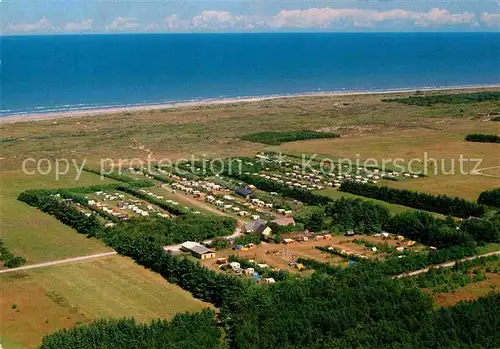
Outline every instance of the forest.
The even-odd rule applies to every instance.
[[[217,324],[214,311],[206,310],[199,313],[189,314],[190,313],[178,314],[170,321],[158,319],[146,324],[138,323],[132,318],[126,319],[103,319],[68,330],[62,330],[45,337],[39,349],[69,349],[100,348],[155,349],[220,349],[223,336],[223,331]]]
[[[474,202],[459,198],[453,198],[443,195],[435,195],[402,189],[391,188],[384,186],[378,186],[370,184],[357,183],[352,181],[345,181],[341,186],[339,190],[345,192],[376,199],[392,203],[427,211],[441,213],[445,215],[450,215],[462,218],[467,218],[471,216],[479,217],[485,214],[485,208]]]
[[[463,93],[451,94],[439,94],[423,96],[413,96],[402,98],[390,98],[382,99],[383,102],[394,102],[403,103],[408,105],[427,106],[431,106],[435,104],[467,104],[488,101],[496,101],[500,100],[500,91],[484,91],[482,92]]]
[[[493,134],[487,134],[471,133],[473,134],[468,134],[465,139],[465,141],[470,142],[474,142],[493,143],[500,143],[500,136]]]

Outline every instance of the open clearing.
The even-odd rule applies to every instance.
[[[61,328],[69,327],[103,317],[134,317],[139,321],[145,321],[156,318],[169,318],[178,312],[201,310],[212,305],[193,298],[189,292],[169,283],[159,275],[137,265],[130,259],[118,255],[97,260],[20,272],[0,276],[1,306],[0,311],[1,315],[2,343],[18,343],[19,347],[34,347],[39,344],[42,336]]]

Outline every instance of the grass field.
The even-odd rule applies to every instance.
[[[70,173],[56,182],[53,177],[37,176],[28,176],[19,171],[1,172],[0,195],[2,205],[1,209],[0,230],[2,234],[2,239],[8,247],[18,255],[25,257],[29,264],[108,251],[110,250],[96,239],[90,239],[78,234],[72,229],[64,225],[52,216],[46,214],[37,209],[17,200],[17,196],[26,189],[41,188],[70,187],[113,182],[108,179],[101,181],[99,176],[84,172],[79,180],[75,181],[74,173]]]
[[[168,282],[159,275],[137,265],[130,259],[118,255],[102,259],[54,267],[50,267],[12,274],[6,274],[0,277],[1,307],[0,326],[2,330],[1,342],[5,348],[17,347],[30,348],[39,344],[42,336],[61,328],[69,327],[103,317],[135,317],[139,322],[157,318],[169,318],[178,312],[197,311],[210,306],[210,304],[194,299],[191,294]]]

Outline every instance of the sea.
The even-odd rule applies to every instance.
[[[326,92],[399,90],[499,84],[500,75],[500,33],[276,33],[89,35],[5,36],[0,39],[1,60],[1,102],[0,116],[58,112],[224,99]]]

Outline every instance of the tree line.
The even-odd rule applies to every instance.
[[[468,134],[465,139],[465,141],[472,142],[494,143],[500,143],[500,136],[493,134],[487,134],[471,133],[473,134]]]
[[[477,202],[480,204],[491,206],[496,208],[500,208],[500,188],[496,188],[492,189],[481,192],[478,198]]]
[[[179,349],[183,348],[190,349],[223,349],[223,330],[217,323],[214,312],[207,309],[197,313],[176,314],[171,321],[158,319],[145,324],[136,322],[133,318],[115,319],[101,319],[88,324],[76,326],[75,328],[61,330],[43,338],[40,349],[91,349],[95,348],[162,349]]]
[[[350,193],[380,200],[413,208],[455,216],[456,217],[467,218],[471,216],[479,217],[485,214],[485,208],[477,203],[465,200],[457,197],[453,198],[443,195],[435,195],[402,189],[391,188],[384,186],[378,186],[370,184],[357,183],[352,181],[345,181],[338,190]]]

